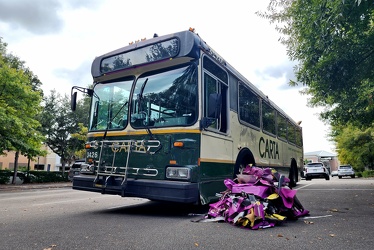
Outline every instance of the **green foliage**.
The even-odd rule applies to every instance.
[[[334,139],[336,143],[337,147],[338,154],[340,162],[353,165],[356,170],[361,171],[366,167],[374,169],[374,125],[366,129],[361,129],[350,124],[340,128],[334,127],[333,128],[336,134],[335,133]]]
[[[67,174],[65,174],[61,172],[41,171],[31,171],[29,172],[30,176],[30,183],[42,183],[57,182],[61,182],[68,181]]]
[[[72,112],[72,114],[78,123],[81,123],[84,127],[88,128],[89,114],[91,98],[87,95],[85,95],[83,99],[78,100],[77,104],[77,108],[75,112]]]
[[[10,180],[11,175],[11,171],[7,170],[0,170],[0,184],[5,184],[9,182]]]
[[[303,92],[312,96],[308,103],[312,106],[326,106],[326,111],[322,113],[321,117],[335,125],[345,124],[349,122],[358,126],[370,127],[374,118],[374,102],[373,98],[374,88],[374,72],[373,68],[374,62],[374,5],[372,0],[318,0],[312,1],[292,0],[271,0],[267,13],[258,14],[276,24],[278,30],[283,36],[280,41],[287,46],[288,55],[290,59],[298,62],[295,72],[298,81],[291,81],[291,86],[300,83],[307,87]]]
[[[64,174],[61,172],[37,171],[29,171],[29,173],[28,174],[25,170],[24,172],[18,172],[17,176],[26,183],[40,183],[59,182],[63,182],[68,181],[67,174]],[[0,184],[5,184],[9,182],[11,177],[13,175],[12,171],[8,170],[0,170]]]
[[[374,170],[366,170],[362,172],[362,177],[366,178],[370,177],[374,177]]]
[[[350,164],[360,171],[366,166],[373,167],[374,147],[373,149],[374,93],[374,5],[372,0],[275,0],[271,0],[266,13],[257,13],[261,16],[276,24],[276,28],[283,36],[280,40],[287,48],[287,52],[290,59],[298,63],[294,70],[297,81],[290,80],[290,85],[302,84],[306,88],[301,92],[311,96],[308,102],[310,106],[321,106],[326,108],[321,114],[321,118],[332,125],[332,138],[336,143],[340,161]]]
[[[84,144],[86,140],[87,128],[86,128],[88,121],[88,104],[87,100],[83,100],[77,104],[80,105],[81,113],[72,112],[70,108],[70,98],[67,96],[62,96],[53,90],[50,95],[44,98],[43,106],[43,110],[39,116],[39,120],[42,125],[42,132],[46,138],[46,143],[54,153],[60,156],[63,166],[67,163],[81,157],[79,152],[84,148]],[[84,133],[84,139],[80,134]],[[81,108],[82,107],[86,107],[87,109]]]
[[[60,156],[63,164],[65,164],[71,157],[68,152],[68,141],[71,133],[75,133],[77,131],[74,122],[69,114],[68,99],[66,95],[63,97],[55,91],[53,90],[50,95],[44,98],[44,105],[43,110],[39,118],[40,122],[42,125],[42,131],[46,138],[46,143],[50,148],[53,152]]]
[[[41,153],[41,143],[43,139],[38,130],[40,123],[35,119],[40,110],[40,104],[42,93],[39,87],[41,83],[38,79],[29,69],[24,66],[24,62],[17,57],[6,53],[6,48],[7,44],[2,42],[0,37],[0,154],[5,150],[12,150],[19,151],[24,155],[30,157],[34,157]]]
[[[78,159],[84,159],[86,154],[85,143],[87,141],[86,137],[87,139],[88,128],[86,127],[81,123],[78,124],[78,125],[80,129],[81,130],[76,133],[72,134],[71,137],[72,139],[76,140],[76,145],[77,147],[75,151],[75,155],[77,158]]]

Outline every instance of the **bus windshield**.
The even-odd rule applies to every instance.
[[[109,83],[101,84],[97,84],[94,89],[95,94],[92,99],[90,119],[90,131],[103,130],[117,130],[126,127],[128,119],[128,114],[129,98],[132,85],[134,81],[132,77],[132,79],[123,80]]]
[[[185,126],[194,124],[197,119],[198,89],[197,82],[197,66],[193,63],[191,65],[150,75],[146,74],[140,77],[137,81],[132,99],[131,116],[130,122],[132,127],[137,128],[162,127],[175,126]]]

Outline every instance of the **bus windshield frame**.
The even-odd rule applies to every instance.
[[[129,120],[132,127],[137,129],[182,126],[189,126],[196,123],[198,116],[198,76],[196,63],[191,63],[182,67],[172,68],[167,70],[148,73],[142,75],[134,82],[135,77],[130,77],[119,81],[115,81],[96,84],[94,90],[96,94],[93,98],[91,106],[90,123],[89,125],[90,131],[115,130],[122,130],[127,126]],[[130,93],[133,87],[133,94]]]
[[[134,77],[130,77],[125,79],[113,81],[114,82],[100,83],[95,85],[94,90],[95,95],[92,98],[90,116],[89,127],[89,131],[111,130],[115,130],[122,129],[127,126],[128,120],[128,112],[129,102],[132,85],[134,81]]]
[[[149,128],[179,126],[189,126],[196,123],[198,115],[198,90],[197,67],[195,63],[192,63],[187,66],[185,66],[151,74],[145,74],[137,79],[132,97],[131,117],[130,122],[132,127],[137,128]]]

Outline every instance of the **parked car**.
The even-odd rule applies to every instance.
[[[340,180],[342,177],[349,176],[352,178],[355,178],[355,173],[352,167],[353,166],[347,165],[341,165],[340,167],[339,165],[338,172],[338,176]]]
[[[334,171],[332,171],[331,174],[332,177],[337,176],[338,176],[338,171],[336,170]]]
[[[319,162],[315,163],[308,163],[308,164],[304,166],[305,172],[305,178],[306,180],[310,180],[316,178],[324,178],[327,180],[331,179],[330,178],[328,170],[324,165],[323,163]]]
[[[25,173],[21,172],[22,171],[17,171],[16,179],[15,184],[23,184],[25,177]],[[8,182],[8,184],[12,184],[14,175],[14,171],[12,171],[9,173],[10,178]]]
[[[307,166],[305,164],[303,168],[301,172],[300,170],[300,177],[305,179],[306,178],[305,174],[306,176],[306,170]]]
[[[68,180],[72,181],[74,176],[79,174],[81,170],[82,165],[86,163],[83,161],[76,161],[71,167],[68,174]]]

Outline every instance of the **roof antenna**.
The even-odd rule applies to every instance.
[[[158,36],[158,34],[156,33],[154,33],[153,38],[159,37]]]

